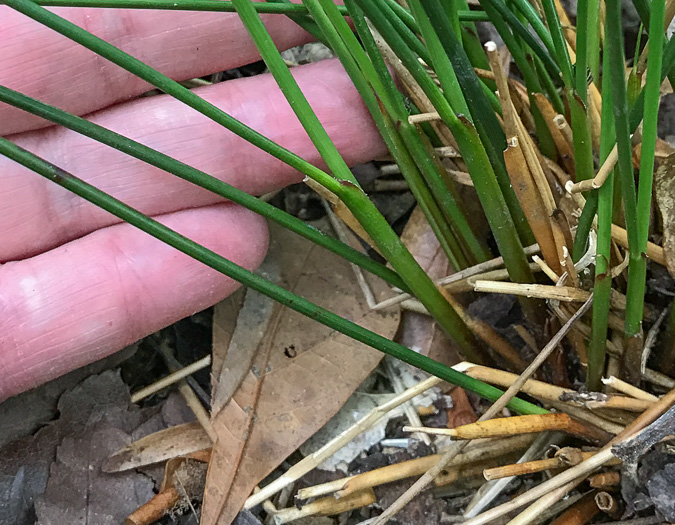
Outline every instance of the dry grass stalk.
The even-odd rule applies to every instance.
[[[502,478],[497,480],[487,482],[483,484],[466,507],[463,515],[465,519],[475,516],[492,503],[506,488],[514,478]],[[519,459],[517,463],[526,463],[540,456],[551,446],[557,445],[566,437],[561,433],[541,433],[536,438],[531,445]]]
[[[299,509],[294,507],[278,510],[273,516],[274,525],[279,525],[297,520],[304,517],[319,515],[324,516],[335,515],[344,512],[364,507],[376,502],[376,498],[372,489],[366,489],[344,498],[338,499],[330,497],[322,498],[306,505]]]
[[[565,189],[570,193],[577,193],[599,189],[604,183],[614,168],[618,159],[618,148],[616,143],[613,148],[594,178],[578,182],[579,183],[569,183],[565,185]],[[631,136],[632,144],[634,147],[638,145],[641,140],[641,134],[638,132]]]
[[[442,456],[438,453],[375,469],[370,471],[299,490],[297,495],[298,499],[303,500],[332,493],[339,497],[367,487],[373,487],[411,477],[420,475],[436,464]],[[512,438],[500,440],[485,440],[473,442],[469,448],[457,456],[448,467],[457,467],[481,461],[489,460],[500,457],[515,450],[521,450],[529,446],[532,440],[531,436],[517,436]]]
[[[560,431],[595,441],[606,440],[608,437],[606,433],[598,429],[583,424],[573,419],[569,415],[562,413],[527,415],[493,419],[460,426],[452,429],[442,428],[420,427],[407,426],[403,427],[403,432],[423,432],[431,434],[447,436],[457,440],[465,440],[501,437],[524,434],[530,434],[548,431]]]
[[[560,279],[560,276],[551,269],[546,262],[536,255],[532,257],[533,262],[538,265],[545,274],[555,283]]]
[[[621,480],[621,476],[620,472],[616,471],[611,471],[607,472],[603,472],[589,477],[589,485],[594,488],[600,488],[615,487],[619,485]]]
[[[441,120],[440,116],[438,112],[432,111],[434,112],[423,113],[415,115],[410,115],[408,118],[409,123],[415,125],[415,124]]]
[[[451,146],[441,146],[434,149],[437,155],[442,158],[461,158],[459,151],[455,148]]]
[[[596,452],[584,451],[571,447],[565,447],[556,452],[554,458],[549,458],[499,467],[492,469],[487,469],[484,473],[485,478],[489,480],[512,476],[529,474],[548,470],[552,470],[574,466],[593,456]],[[621,462],[618,459],[608,462],[608,464],[618,464]]]
[[[211,354],[201,359],[164,377],[148,386],[141,389],[134,393],[131,397],[131,402],[136,403],[143,399],[152,395],[163,389],[168,387],[200,370],[201,370],[211,365]]]
[[[592,303],[592,297],[590,297],[570,320],[566,323],[562,327],[536,357],[528,367],[500,398],[496,400],[478,421],[485,421],[491,419],[502,411],[508,403],[517,393],[525,382],[530,379],[536,371],[550,355],[571,328],[578,318],[588,311]],[[381,525],[385,523],[438,476],[445,467],[464,449],[469,442],[465,441],[457,444],[449,449],[443,456],[439,462],[421,477],[401,496],[375,520],[374,525]]]
[[[607,378],[602,378],[603,384],[625,394],[635,398],[647,401],[654,402],[658,401],[658,397],[620,379],[613,375]]]
[[[614,519],[619,519],[623,512],[622,505],[617,501],[613,495],[605,491],[601,491],[596,494],[594,499],[598,509]]]
[[[574,392],[565,394],[561,401],[571,403],[591,409],[605,408],[610,409],[623,410],[641,413],[655,403],[652,401],[648,401],[625,396],[600,393],[594,392],[582,393]]]
[[[570,193],[580,193],[582,192],[600,188],[604,183],[614,168],[618,159],[618,148],[616,143],[613,148],[594,178],[581,181],[577,183],[569,183],[564,188]]]
[[[573,148],[563,134],[560,128],[553,122],[557,114],[549,100],[541,93],[533,93],[532,96],[550,132],[561,160],[567,172],[573,176],[575,173]]]
[[[472,277],[476,278],[480,275],[503,266],[504,262],[502,257],[497,257],[448,276],[439,279],[434,282],[438,285],[442,286],[452,292],[454,292],[450,285],[467,282]],[[402,302],[412,298],[410,294],[403,293],[374,305],[373,309],[378,310],[386,308]],[[532,255],[538,253],[539,249],[538,245],[534,244],[524,249],[526,255]],[[469,291],[474,289],[471,287]]]
[[[590,458],[526,492],[516,497],[509,502],[498,506],[466,522],[465,525],[480,525],[488,523],[508,513],[534,501],[516,520],[512,520],[512,524],[523,525],[531,523],[541,512],[579,484],[591,473],[612,459],[611,447],[628,440],[633,437],[659,417],[675,403],[675,389],[673,389],[655,404],[643,413],[621,433],[614,438],[597,453]]]
[[[346,229],[344,219],[340,220],[329,202],[325,198],[321,198],[321,202],[326,213],[332,228],[336,234],[339,240],[355,249],[359,250],[360,246],[358,246],[355,237]],[[357,266],[356,264],[350,263],[350,265],[361,290],[367,305],[371,308],[377,303],[373,292],[368,283],[361,267]]]
[[[559,458],[549,458],[547,459],[537,460],[521,463],[517,463],[489,469],[486,469],[483,473],[485,479],[489,481],[510,477],[530,474],[560,468],[564,466],[563,461]]]
[[[651,260],[663,266],[666,266],[666,260],[663,248],[651,242],[647,242],[647,257]],[[628,239],[626,230],[616,225],[612,224],[611,231],[611,238],[621,247],[628,249]]]
[[[567,121],[563,115],[559,114],[554,117],[553,121],[558,128],[565,139],[568,143],[573,150],[573,136],[572,131]]]
[[[533,298],[537,298],[554,300],[566,302],[584,302],[590,297],[591,293],[574,287],[532,284],[525,284],[493,281],[477,280],[474,283],[474,291],[479,292],[508,294]]]
[[[386,403],[375,408],[351,427],[336,437],[313,454],[305,458],[287,470],[283,475],[248,498],[243,508],[249,509],[266,500],[274,494],[315,468],[358,435],[375,424],[390,411],[429,389],[439,384],[441,380],[435,377],[431,377],[410,388],[401,394],[396,396]]]
[[[623,431],[626,425],[609,420],[605,417],[601,417],[599,412],[593,413],[586,409],[559,402],[551,401],[545,401],[545,406],[552,408],[561,412],[567,413],[576,419],[597,427],[613,435],[617,435]]]
[[[434,480],[435,486],[446,486],[456,482],[472,478],[480,477],[485,469],[493,468],[497,466],[499,463],[504,461],[504,458],[497,458],[463,466],[448,467],[442,471],[438,477]],[[513,456],[513,451],[509,451],[512,452],[508,456],[514,460],[517,458]]]
[[[392,364],[392,359],[388,357],[385,357],[383,364],[387,376],[395,393],[399,395],[403,393],[406,389],[398,371]],[[413,425],[421,425],[421,420],[420,416],[412,403],[409,401],[402,405],[404,413],[407,418],[409,423]],[[422,441],[429,447],[431,444],[431,439],[426,435],[422,434],[418,434],[413,437]]]
[[[195,415],[197,420],[202,426],[214,444],[217,439],[217,435],[211,424],[210,416],[194,392],[185,379],[180,379],[178,383],[178,389],[189,407]],[[159,350],[169,369],[172,373],[180,370],[180,365],[169,348],[167,343],[164,340],[159,346]]]
[[[507,137],[507,148],[504,155],[507,170],[514,190],[547,263],[558,273],[562,272],[550,220],[555,204],[533,146],[512,102],[508,83],[494,42],[488,42],[485,47],[488,58],[498,89],[498,93],[503,111],[504,130]]]

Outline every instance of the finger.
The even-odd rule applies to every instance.
[[[228,182],[248,192],[260,194],[302,179],[297,172],[194,111],[165,95],[125,104],[94,115],[92,120]],[[17,143],[89,182],[147,214],[154,215],[218,202],[219,197],[166,173],[65,129],[50,128],[13,137]],[[116,218],[6,159],[0,158],[0,222],[4,229],[0,260],[14,260],[30,256],[116,222]],[[336,60],[294,68],[294,74],[330,135],[350,165],[367,161],[384,152],[383,144],[355,89]],[[207,87],[198,92],[209,100],[270,138],[313,163],[320,164],[320,157],[272,78],[268,74]]]
[[[120,224],[102,230],[29,260],[5,264],[0,269],[0,308],[4,327],[0,334],[0,400],[30,388],[108,355],[119,349],[184,317],[214,304],[235,290],[238,285],[230,279],[127,224]],[[222,204],[205,208],[178,212],[160,218],[161,222],[246,268],[254,268],[261,262],[267,247],[267,231],[265,222],[253,213],[231,204]]]
[[[87,8],[52,8],[54,12],[118,47],[176,80],[185,80],[244,65],[260,59],[256,49],[236,14]],[[0,7],[0,84],[80,115],[126,100],[147,90],[148,84],[76,43],[6,6]],[[310,36],[284,15],[264,15],[263,19],[280,49],[285,49],[309,40]],[[0,103],[0,136],[49,125],[44,121]]]

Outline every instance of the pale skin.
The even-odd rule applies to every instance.
[[[211,305],[232,293],[239,285],[7,159],[0,156],[0,401],[110,354],[156,330]],[[246,191],[258,195],[300,180],[302,175],[167,96],[130,100],[149,89],[143,82],[78,45],[6,7],[0,5],[0,83],[77,114],[181,160]],[[254,269],[265,255],[269,239],[265,221],[253,213],[121,153],[0,103],[0,134],[245,267]],[[53,10],[179,81],[247,64],[258,59],[257,52],[235,14],[229,14],[61,8]],[[349,165],[367,161],[384,153],[384,147],[348,78],[336,60],[295,68],[296,78]],[[203,97],[311,162],[321,165],[320,158],[271,77],[264,75],[198,89]],[[308,35],[283,16],[267,16],[264,20],[281,49],[308,41]]]

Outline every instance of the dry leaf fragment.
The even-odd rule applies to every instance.
[[[675,154],[670,154],[656,171],[654,184],[656,201],[662,218],[663,230],[663,244],[666,266],[671,276],[675,277]]]
[[[277,315],[270,321],[266,337],[254,350],[253,363],[231,400],[213,418],[213,425],[218,435],[208,473],[202,517],[202,524],[231,523],[254,487],[289,455],[328,421],[381,359],[381,354],[294,312],[277,306]],[[340,315],[388,337],[392,336],[398,324],[398,315],[394,313],[369,311],[348,262],[290,233],[273,227],[270,259],[278,264],[286,287]],[[390,293],[385,283],[372,278],[371,286],[378,301]]]
[[[104,462],[102,466],[103,471],[109,473],[118,472],[165,461],[175,457],[187,455],[197,451],[206,449],[211,446],[211,440],[202,426],[198,422],[194,422],[175,426],[149,435],[132,443],[117,451]]]

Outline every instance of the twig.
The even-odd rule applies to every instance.
[[[622,432],[600,450],[597,454],[568,470],[516,497],[509,502],[498,506],[466,522],[465,525],[482,525],[500,517],[529,503],[536,500],[517,520],[510,523],[524,525],[531,522],[537,514],[555,501],[555,497],[562,497],[585,479],[587,475],[606,463],[614,457],[611,450],[612,446],[622,443],[634,436],[657,419],[675,403],[675,389],[673,389],[656,403],[642,414]]]
[[[502,437],[523,434],[530,434],[548,431],[562,431],[580,437],[588,438],[594,441],[598,441],[602,439],[607,439],[607,434],[596,428],[588,427],[576,421],[566,414],[562,413],[552,413],[550,414],[541,414],[517,416],[493,419],[488,421],[473,423],[450,429],[446,428],[419,427],[407,426],[403,427],[403,432],[425,432],[430,434],[448,436],[457,440],[469,440],[473,439]]]
[[[379,468],[359,474],[298,490],[297,498],[302,500],[334,493],[339,497],[364,488],[377,486],[410,477],[421,475],[438,462],[441,457],[440,453],[418,458]],[[532,440],[531,436],[517,436],[510,438],[497,440],[478,440],[473,442],[463,453],[456,456],[452,462],[451,466],[460,466],[494,458],[500,457],[509,452],[522,449],[529,446]]]
[[[423,113],[415,115],[410,115],[408,118],[408,122],[414,125],[420,123],[428,122],[433,121],[437,121],[441,120],[439,113],[434,111],[434,112]]]
[[[504,264],[502,256],[489,260],[453,274],[436,280],[435,285],[444,286],[452,284],[503,266]],[[372,308],[375,310],[383,309],[412,298],[411,294],[403,293],[379,303]],[[539,250],[539,246],[535,244],[524,249],[526,255],[531,255],[536,254]]]
[[[160,519],[180,500],[180,495],[173,485],[166,490],[155,495],[146,503],[137,509],[125,519],[125,525],[149,525]]]
[[[536,371],[554,350],[577,319],[589,309],[592,303],[592,295],[573,316],[561,328],[514,383],[508,388],[506,392],[496,400],[478,421],[486,421],[496,416],[519,391],[522,386]],[[443,456],[440,461],[419,479],[401,496],[377,518],[374,525],[381,525],[385,523],[422,490],[466,447],[468,440],[451,447]]]
[[[199,400],[194,392],[185,379],[180,379],[178,385],[178,389],[181,394],[201,425],[214,443],[217,439],[217,435],[212,426],[209,414]],[[177,371],[180,365],[170,350],[165,340],[159,346],[159,350],[168,367],[171,372]]]
[[[601,393],[581,393],[537,380],[530,379],[524,384],[521,391],[542,400],[555,401],[560,401],[578,406],[584,406],[590,409],[605,408],[610,408],[641,412],[653,404],[653,402],[635,398]],[[512,373],[467,362],[462,362],[452,367],[457,370],[466,373],[472,377],[496,385],[507,387],[515,381],[518,376]]]
[[[486,483],[479,489],[465,510],[463,516],[467,519],[476,515],[489,505],[500,495],[515,478],[513,477],[504,477]],[[535,440],[530,447],[519,459],[517,464],[522,464],[531,461],[533,458],[541,456],[545,450],[552,444],[557,445],[564,439],[563,433],[541,433]],[[493,469],[485,469],[484,474],[489,470],[495,470]]]
[[[306,505],[299,509],[294,507],[278,510],[273,516],[275,525],[279,525],[293,521],[304,517],[316,515],[333,515],[367,506],[375,502],[376,498],[372,489],[366,489],[341,499],[337,499],[330,497],[320,499]]]
[[[635,398],[653,402],[658,401],[658,397],[624,381],[614,376],[610,376],[609,378],[602,378],[602,381],[605,385]]]
[[[148,386],[141,389],[134,393],[131,397],[131,402],[136,403],[145,398],[163,389],[168,387],[190,375],[211,365],[211,354],[201,359],[164,377]]]
[[[249,509],[264,501],[289,484],[295,481],[313,469],[348,443],[355,437],[375,424],[390,411],[429,389],[439,384],[441,380],[435,377],[430,377],[387,402],[373,409],[351,427],[343,432],[328,443],[290,468],[281,476],[258,492],[252,495],[246,500],[244,508]]]
[[[641,374],[644,374],[651,351],[657,340],[660,328],[669,310],[667,307],[661,313],[656,321],[649,330],[643,346],[640,363]]]
[[[514,283],[494,281],[478,280],[474,282],[474,291],[479,292],[497,293],[537,298],[550,299],[567,302],[584,302],[589,298],[590,292],[573,287],[548,285]]]

